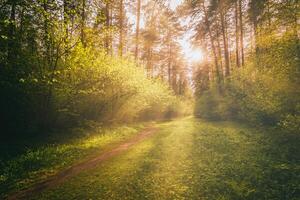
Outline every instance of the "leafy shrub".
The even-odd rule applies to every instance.
[[[201,95],[197,100],[195,112],[196,114],[209,119],[222,119],[233,118],[255,123],[275,126],[279,126],[289,132],[299,132],[299,115],[300,111],[299,107],[300,97],[299,84],[300,86],[299,51],[299,43],[297,38],[295,38],[293,34],[287,33],[281,36],[269,34],[259,39],[258,43],[259,53],[242,68],[234,70],[229,78],[225,82],[221,90],[216,89],[216,87],[212,87]]]

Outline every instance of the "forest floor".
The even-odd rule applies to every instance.
[[[287,135],[271,130],[230,122],[209,122],[189,117],[166,122],[157,123],[142,131],[141,127],[130,131],[121,137],[119,133],[113,133],[120,139],[111,139],[104,145],[103,138],[98,138],[96,144],[104,147],[99,151],[88,151],[92,156],[76,164],[69,161],[68,165],[73,166],[72,170],[63,170],[59,173],[67,176],[54,176],[55,181],[50,184],[27,193],[26,199],[153,199],[204,199],[211,200],[218,199],[222,200],[249,199],[283,199],[296,200],[300,199],[300,138],[296,135]],[[36,183],[27,188],[31,189],[36,187]]]

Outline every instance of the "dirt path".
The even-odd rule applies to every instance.
[[[26,199],[31,196],[38,193],[50,188],[54,187],[63,182],[67,179],[76,175],[85,170],[88,170],[94,168],[99,164],[110,158],[119,154],[152,135],[158,130],[154,127],[148,127],[142,131],[137,135],[126,142],[111,150],[103,153],[100,155],[84,162],[75,165],[59,173],[43,182],[38,183],[34,185],[30,188],[19,192],[12,195],[7,198],[9,200]]]

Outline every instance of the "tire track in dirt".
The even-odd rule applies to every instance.
[[[73,177],[83,171],[89,170],[95,168],[99,164],[105,161],[114,156],[118,155],[127,150],[131,147],[135,145],[144,140],[152,135],[157,132],[157,128],[152,126],[147,128],[142,131],[137,135],[113,149],[103,153],[91,159],[78,164],[76,164],[67,169],[62,171],[50,178],[42,182],[36,184],[29,188],[8,196],[7,200],[27,199],[34,195],[39,193],[45,190],[56,186],[60,184],[70,177]]]

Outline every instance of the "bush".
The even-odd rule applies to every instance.
[[[229,78],[225,80],[225,83],[219,91],[216,87],[212,87],[197,98],[195,113],[205,118],[212,119],[225,119],[232,118],[265,125],[278,126],[289,132],[296,132],[300,130],[299,123],[300,105],[300,92],[299,88],[300,82],[299,56],[298,54],[299,44],[298,39],[289,33],[281,36],[269,34],[265,37],[261,37],[258,43],[259,53],[242,68],[234,70]]]
[[[41,73],[33,69],[29,74],[19,77],[17,88],[13,91],[21,97],[22,101],[21,108],[27,108],[26,112],[19,110],[25,115],[21,118],[26,126],[30,125],[32,130],[38,131],[42,129],[70,127],[78,125],[81,121],[88,120],[98,121],[107,123],[118,122],[128,122],[136,120],[164,118],[170,111],[177,112],[173,105],[179,102],[167,84],[157,79],[150,79],[146,77],[144,70],[129,58],[121,58],[109,56],[103,51],[90,48],[84,48],[78,45],[68,55],[65,60],[59,60],[56,70],[50,71],[45,70]],[[19,116],[12,114],[12,118],[17,118]],[[6,105],[6,101],[1,105]],[[13,113],[20,111],[16,110]],[[12,91],[10,87],[8,90]]]
[[[108,56],[103,52],[90,49],[83,49],[77,48],[70,56],[66,64],[66,69],[60,72],[56,89],[57,100],[56,105],[57,110],[65,111],[59,115],[73,115],[77,116],[78,120],[85,119],[102,121],[125,122],[136,120],[143,118],[151,119],[162,118],[168,107],[177,101],[175,96],[168,87],[168,86],[159,80],[151,79],[147,79],[144,71],[129,59],[115,58]]]

